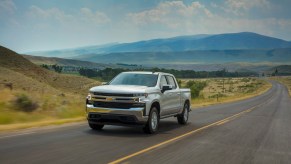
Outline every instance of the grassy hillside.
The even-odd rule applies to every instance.
[[[41,83],[48,85],[54,88],[64,92],[75,93],[86,93],[87,90],[89,86],[100,84],[98,82],[87,78],[76,76],[59,74],[42,68],[32,63],[28,60],[26,59],[22,56],[6,48],[0,46],[0,67],[2,67],[21,74],[38,82]],[[9,74],[5,75],[7,76],[1,76],[1,81],[5,81],[10,82],[5,78],[9,78]]]
[[[100,84],[100,82],[90,79],[78,76],[59,74],[42,68],[32,63],[20,55],[4,47],[0,47],[0,130],[6,129],[8,125],[26,126],[27,124],[22,123],[27,123],[45,121],[50,121],[54,122],[61,119],[69,119],[83,117],[84,113],[84,100],[89,88]]]

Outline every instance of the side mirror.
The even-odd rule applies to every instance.
[[[108,85],[108,82],[102,82],[101,85]]]
[[[171,85],[163,85],[162,87],[162,91],[161,92],[163,93],[168,90],[172,90],[173,88],[173,86]]]

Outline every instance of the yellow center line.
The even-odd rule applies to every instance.
[[[250,112],[264,104],[265,103],[262,103],[238,113],[221,120],[218,121],[202,127],[191,131],[176,137],[165,141],[160,143],[144,149],[134,153],[118,159],[111,162],[108,164],[116,164],[129,159],[133,157],[155,149],[162,146],[178,140],[190,135],[206,129],[211,128],[209,127],[220,125],[225,123],[229,121],[239,117],[242,115]],[[274,94],[266,101],[268,102],[274,95]]]
[[[226,121],[221,122],[215,125],[221,125],[226,123],[232,120],[224,120]]]

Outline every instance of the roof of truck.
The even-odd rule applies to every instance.
[[[145,74],[158,74],[156,75],[160,74],[164,74],[173,75],[168,73],[162,72],[157,72],[143,71],[129,71],[127,72],[121,72],[124,73],[132,73]]]

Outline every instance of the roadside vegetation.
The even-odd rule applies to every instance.
[[[271,84],[262,79],[246,77],[244,78],[219,78],[197,79],[182,79],[180,83],[182,87],[190,87],[191,89],[192,103],[192,107],[198,107],[216,104],[240,100],[248,98],[254,96],[258,95],[268,90],[271,86]]]
[[[102,81],[107,81],[111,79],[117,75],[118,74],[125,71],[142,71],[161,72],[165,72],[173,74],[177,78],[206,78],[227,77],[244,77],[253,76],[257,76],[260,74],[253,72],[229,72],[225,69],[223,69],[215,71],[203,71],[185,70],[181,70],[153,68],[137,68],[133,69],[115,68],[116,69],[110,68],[106,68],[101,70],[97,70],[86,68],[78,68],[78,73],[83,76],[91,78],[96,78],[104,80]]]

